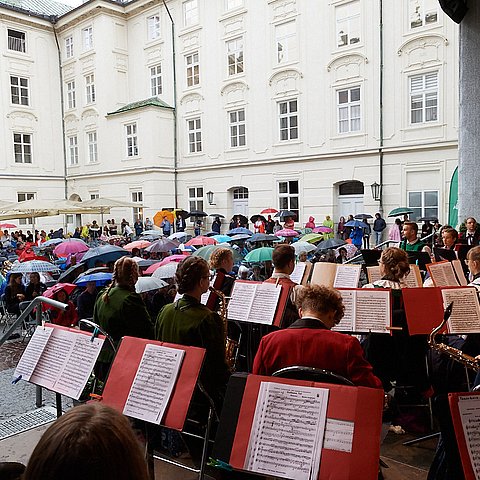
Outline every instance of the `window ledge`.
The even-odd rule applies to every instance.
[[[229,76],[223,80],[224,82],[237,81],[243,79],[245,79],[246,76],[245,71],[244,72],[231,75],[227,75]]]
[[[331,138],[337,139],[344,138],[349,137],[347,138],[362,137],[366,135],[366,133],[362,131],[360,132],[351,132],[337,133]]]
[[[33,163],[18,162],[14,162],[13,161],[12,166],[17,167],[24,168],[28,168],[36,165],[32,162]]]
[[[150,39],[146,42],[144,46],[144,50],[147,50],[155,46],[159,46],[164,44],[165,42],[163,38],[161,37],[159,37],[155,39]],[[125,51],[121,53],[129,54],[128,53],[128,51]]]
[[[62,67],[66,67],[74,64],[76,61],[75,57],[73,56],[74,57],[65,58],[62,62]]]
[[[193,33],[202,29],[202,24],[201,26],[199,22],[198,24],[186,27],[182,27],[178,35],[181,36],[182,36]]]
[[[14,58],[19,60],[26,61],[34,64],[34,60],[28,53],[20,52],[13,50],[6,50],[2,53],[4,57]]]
[[[143,158],[139,155],[135,155],[137,156],[128,157],[128,156],[123,158],[122,161],[129,161],[140,160]]]
[[[406,127],[402,128],[401,131],[414,131],[420,129],[428,128],[432,128],[444,126],[444,124],[439,121],[434,121],[436,122],[424,122],[415,124],[411,124]]]
[[[219,19],[219,22],[221,22],[229,19],[238,15],[244,14],[247,13],[247,10],[243,4],[242,6],[238,7],[235,8],[224,12]]]
[[[361,40],[359,43],[341,46],[336,46],[334,50],[334,54],[336,55],[340,54],[344,52],[350,52],[354,50],[363,48],[365,46],[363,42]]]
[[[290,145],[301,145],[303,142],[301,140],[295,139],[297,140],[292,140],[278,141],[272,145],[274,146],[272,147],[280,147]]]
[[[244,146],[240,147],[230,147],[224,151],[226,152],[224,153],[232,153],[241,152],[245,152],[250,150],[248,146]]]
[[[277,63],[274,65],[273,65],[272,69],[276,71],[278,70],[282,70],[299,64],[300,63],[298,59],[294,60],[292,60],[287,62]]]
[[[89,56],[94,56],[96,53],[93,47],[89,49],[84,51],[79,55],[79,59],[81,59],[81,60],[86,58]]]

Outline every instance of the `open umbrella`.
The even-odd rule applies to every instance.
[[[86,264],[88,268],[95,266],[96,262],[106,263],[110,262],[115,261],[123,256],[128,255],[129,252],[122,248],[114,245],[105,245],[97,247],[91,248],[84,256],[81,261],[82,263]]]
[[[233,215],[233,218],[237,218],[240,224],[241,225],[245,225],[248,223],[248,219],[245,215],[237,213]]]
[[[44,272],[51,272],[60,270],[57,266],[49,262],[44,261],[40,260],[32,260],[24,262],[20,263],[17,263],[12,266],[10,273],[21,273]]]
[[[165,258],[159,262],[159,266],[161,266],[167,264],[171,262],[180,262],[186,258],[187,258],[188,255],[184,254],[177,254],[175,255],[171,255]]]
[[[314,245],[310,243],[303,241],[298,241],[293,244],[293,246],[295,250],[296,255],[298,255],[302,252],[311,253],[309,252],[315,251],[317,247]]]
[[[192,256],[198,256],[208,261],[212,253],[217,249],[222,248],[226,248],[232,251],[234,262],[240,261],[242,258],[242,256],[238,250],[233,248],[227,244],[223,244],[219,245],[210,245],[202,247],[197,250],[193,252]]]
[[[153,277],[139,277],[135,285],[135,289],[136,293],[142,293],[150,291],[157,290],[164,287],[169,284],[163,280],[159,278]]]
[[[347,243],[346,244],[342,246],[335,249],[335,255],[337,258],[340,254],[339,255],[339,250],[340,248],[344,248],[347,252],[347,259],[353,258],[357,253],[358,251],[357,247],[355,247],[355,245]]]
[[[157,253],[162,252],[166,252],[177,249],[180,244],[179,240],[171,240],[167,238],[161,238],[154,242],[144,250],[151,253],[155,252]]]
[[[400,207],[393,209],[388,215],[388,217],[394,217],[402,215],[407,214],[407,215],[413,213],[413,211],[411,208],[405,207]]]
[[[139,240],[131,242],[123,247],[126,250],[131,252],[134,249],[143,249],[150,246],[151,242],[147,240]]]
[[[322,251],[330,249],[334,249],[342,246],[348,244],[345,241],[337,239],[328,239],[321,242],[317,245],[317,251]]]
[[[299,236],[299,233],[297,231],[290,229],[286,228],[275,232],[275,234],[276,236],[281,237],[294,237]]]
[[[157,239],[161,237],[163,237],[163,232],[160,230],[147,230],[149,231],[144,232],[140,235],[139,240],[148,240]]]
[[[40,248],[44,248],[54,246],[59,244],[63,242],[63,239],[57,238],[53,238],[55,239],[51,239],[44,242],[40,245]]]
[[[237,234],[232,236],[230,240],[232,242],[244,240],[251,238],[252,234],[244,233],[240,234]]]
[[[257,262],[272,261],[272,254],[274,249],[271,247],[261,247],[251,251],[245,256],[244,261],[251,263],[253,262]]]
[[[214,235],[210,238],[214,238],[218,243],[223,243],[231,241],[231,237],[227,235],[219,234],[215,234],[217,235]]]
[[[345,223],[345,226],[349,227],[360,228],[368,228],[368,225],[365,223],[361,221],[357,220],[350,220],[349,222]]]
[[[284,218],[289,217],[295,218],[296,217],[296,213],[292,211],[285,210],[281,210],[275,214],[274,217]]]
[[[58,244],[54,249],[54,254],[60,257],[64,257],[70,254],[74,254],[78,253],[85,252],[89,250],[89,246],[85,242],[71,239],[67,239]]]
[[[190,215],[191,214],[187,211],[183,209],[174,209],[173,212],[176,218],[177,216],[177,219],[179,215],[184,219],[188,218]]]
[[[189,212],[189,216],[194,217],[205,217],[209,215],[205,212],[201,210],[193,210]]]
[[[7,229],[16,228],[18,227],[14,224],[10,223],[0,223],[0,229]]]
[[[422,217],[417,219],[417,222],[438,222],[438,218],[433,216],[425,216],[427,217]]]
[[[308,242],[309,243],[315,243],[320,241],[323,240],[323,235],[314,233],[310,233],[305,235],[300,238],[300,241]]]
[[[222,219],[226,218],[225,217],[225,216],[220,214],[214,213],[208,215],[211,217],[218,217]]]
[[[48,288],[43,292],[42,296],[44,296],[48,298],[53,298],[54,295],[61,290],[63,290],[69,295],[77,288],[77,284],[67,283],[56,283],[56,284]]]
[[[168,238],[172,240],[177,240],[183,243],[191,238],[191,236],[185,232],[177,232],[172,234],[168,237]]]
[[[213,245],[219,243],[212,237],[208,237],[200,235],[191,239],[187,242],[186,241],[185,246],[198,246]]]
[[[365,214],[364,213],[360,214],[356,214],[353,218],[361,220],[373,218],[373,216],[369,214]]]
[[[74,283],[78,286],[82,287],[86,286],[88,282],[95,281],[97,286],[104,286],[112,280],[112,273],[108,272],[96,272],[88,274],[82,275],[77,278]]]
[[[267,220],[264,216],[260,214],[257,214],[250,217],[250,221],[254,223],[259,219],[260,219],[264,222],[268,221]]]
[[[313,229],[311,228],[306,227],[306,228],[299,229],[300,233],[304,235],[305,234],[312,233],[313,231]],[[327,226],[326,228],[328,228]]]
[[[273,208],[266,208],[261,211],[260,214],[275,214],[279,211]]]
[[[166,217],[168,221],[172,224],[174,223],[174,214],[172,211],[166,210],[162,210],[158,212],[153,216],[153,220],[154,224],[160,227],[164,217]]]
[[[153,277],[163,279],[169,279],[174,277],[178,266],[178,262],[171,262],[167,264],[157,267],[152,274]],[[147,269],[145,273],[151,268],[156,266],[157,265],[153,265]]]
[[[322,226],[317,226],[319,227],[315,227],[312,231],[312,233],[330,233],[333,231],[330,227]]]
[[[251,243],[269,241],[277,241],[281,239],[275,235],[269,234],[260,233],[256,233],[250,237],[248,241]]]
[[[231,236],[241,234],[248,234],[249,236],[253,235],[253,232],[252,232],[246,228],[242,227],[238,227],[228,231],[227,234]]]

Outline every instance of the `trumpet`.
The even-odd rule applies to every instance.
[[[436,327],[432,331],[429,336],[428,343],[430,347],[440,354],[448,355],[453,360],[460,363],[466,367],[477,372],[480,371],[480,365],[477,359],[464,353],[460,350],[442,343],[437,343],[435,338],[438,333],[443,327],[451,315],[453,307],[453,302],[451,302],[445,310],[442,322]]]

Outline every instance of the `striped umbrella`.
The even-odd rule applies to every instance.
[[[59,270],[58,266],[55,265],[49,262],[38,260],[33,260],[15,264],[11,268],[10,273],[20,273],[43,272],[50,272]]]

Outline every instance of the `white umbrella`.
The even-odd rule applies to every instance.
[[[38,260],[33,260],[29,261],[16,263],[11,267],[10,273],[20,273],[43,272],[47,272],[58,271],[59,267],[49,262]]]
[[[316,250],[316,246],[310,243],[306,242],[299,241],[292,244],[293,248],[294,247],[296,255],[298,255],[302,252],[304,252],[308,253]]]
[[[169,239],[178,240],[182,243],[185,243],[188,239],[189,235],[185,232],[176,232],[168,237]]]
[[[170,262],[167,264],[163,265],[156,269],[152,276],[153,277],[161,279],[169,279],[174,277],[178,266],[178,262]]]
[[[154,290],[157,290],[164,287],[168,285],[168,283],[161,279],[156,277],[139,277],[135,285],[135,289],[136,293],[142,293]]]

